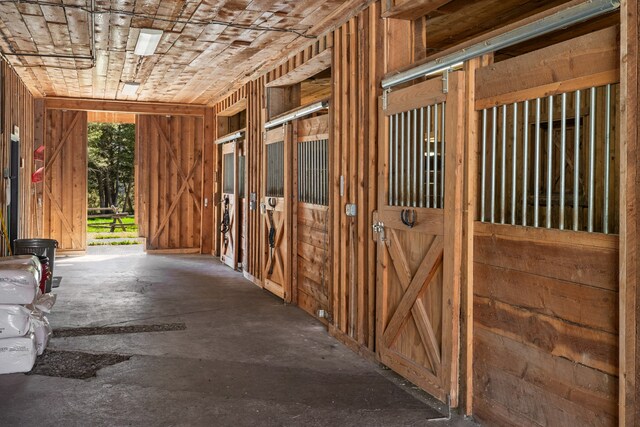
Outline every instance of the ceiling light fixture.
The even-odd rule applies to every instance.
[[[143,56],[149,56],[154,54],[162,36],[163,32],[162,30],[152,29],[141,29],[138,38],[134,52],[136,55]]]
[[[131,96],[136,95],[140,85],[140,83],[132,82],[125,82],[121,92],[124,95]]]

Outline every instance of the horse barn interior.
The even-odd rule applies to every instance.
[[[322,0],[0,0],[2,170],[6,185],[0,187],[0,199],[11,237],[57,239],[63,281],[59,291],[60,316],[52,312],[53,349],[123,353],[132,359],[102,370],[90,381],[38,379],[38,375],[0,376],[0,419],[17,425],[34,418],[16,413],[21,395],[54,417],[37,424],[155,424],[151,417],[161,424],[383,425],[416,425],[428,419],[520,426],[640,425],[638,328],[639,162],[638,119],[638,2],[629,0]],[[135,214],[145,253],[114,261],[110,275],[82,260],[87,251],[87,121],[102,116],[116,122],[135,122]],[[187,331],[134,334],[140,338],[55,338],[56,327],[122,323],[172,310],[168,292],[178,292],[183,310],[211,309],[187,322]],[[237,392],[232,404],[219,401],[202,385],[203,377]],[[429,415],[397,395],[405,388],[440,410]],[[157,362],[181,348],[195,348],[191,362]],[[166,376],[182,392],[155,392],[153,376]],[[222,359],[237,360],[243,389],[230,378]],[[66,406],[60,410],[34,389],[48,386]],[[203,386],[191,404],[186,396],[190,381]],[[194,329],[215,328],[215,338],[199,339]],[[180,366],[194,370],[184,378],[167,372]],[[173,395],[178,399],[184,413],[169,408]],[[97,415],[103,405],[113,405],[111,415]],[[290,399],[307,408],[298,415]],[[275,365],[256,370],[256,360]],[[192,341],[177,341],[176,334],[187,334]],[[127,381],[142,381],[118,393]],[[253,404],[241,399],[253,389]],[[302,369],[307,373],[294,382],[292,375]]]

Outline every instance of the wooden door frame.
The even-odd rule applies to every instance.
[[[233,154],[233,201],[231,209],[233,212],[233,224],[229,230],[230,238],[233,243],[233,253],[230,267],[237,270],[239,254],[238,251],[240,242],[239,241],[239,207],[238,186],[239,182],[238,167],[238,140],[234,140],[224,144],[221,144],[220,151],[222,162],[222,178],[221,193],[223,198],[220,202],[221,211],[224,210],[224,194],[224,181],[225,171],[224,156],[228,154]],[[225,256],[221,245],[220,256],[221,258]],[[224,240],[223,236],[220,236],[220,241],[222,246]],[[221,259],[222,262],[229,266],[227,261]],[[223,216],[221,212],[220,217]]]
[[[262,284],[263,287],[276,295],[280,296],[285,302],[290,303],[294,300],[292,281],[291,258],[291,212],[293,195],[292,190],[291,168],[292,156],[291,146],[293,137],[293,127],[291,122],[287,122],[280,127],[265,131],[264,146],[277,142],[283,141],[284,147],[284,167],[283,171],[284,177],[284,197],[279,201],[277,206],[282,205],[281,209],[272,209],[283,212],[283,227],[284,245],[281,249],[283,252],[283,276],[282,293],[267,277],[267,266],[269,262],[268,249],[268,240],[264,239],[263,246],[265,252],[261,268],[263,277]],[[264,196],[261,205],[261,211],[264,210],[263,215],[266,215],[267,207],[266,184],[267,162],[266,147],[262,160],[262,176],[261,191]],[[265,236],[267,232],[266,223],[263,217],[261,224],[262,235]]]
[[[289,258],[291,259],[291,284],[292,302],[297,304],[298,300],[298,273],[297,269],[298,261],[298,207],[299,203],[298,198],[299,171],[298,166],[298,146],[300,142],[327,139],[327,207],[327,226],[332,223],[332,217],[333,213],[332,208],[331,185],[332,180],[330,163],[331,163],[330,114],[320,116],[322,120],[326,120],[327,133],[310,133],[301,137],[299,127],[307,121],[318,120],[318,117],[312,118],[304,118],[298,119],[292,122],[291,148],[292,152],[292,165],[293,169],[292,173],[291,224],[291,254]],[[332,277],[333,257],[331,235],[331,231],[327,228],[327,254],[328,276],[329,278],[327,292],[328,301],[327,310],[331,311],[332,296],[334,287]],[[322,319],[323,324],[327,322],[327,319]]]
[[[387,117],[394,114],[446,101],[447,105],[446,121],[447,137],[446,163],[445,177],[448,189],[452,181],[457,184],[452,191],[447,192],[442,213],[443,261],[442,342],[441,346],[442,374],[441,393],[434,396],[443,401],[448,401],[451,407],[457,407],[459,402],[460,310],[460,288],[462,268],[462,242],[463,186],[465,127],[465,74],[461,70],[448,75],[448,91],[444,94],[442,80],[438,78],[429,80],[388,94],[386,102],[380,96],[379,103],[379,142],[380,146],[378,181],[378,208],[388,205],[388,174],[387,161],[389,154],[388,138],[389,130]],[[389,268],[388,253],[378,233],[376,280],[376,351],[380,360],[384,359],[382,347],[385,329],[384,320],[381,313],[386,311],[386,305],[384,287]],[[403,370],[402,374],[415,381],[423,388],[430,387],[408,368]],[[420,212],[418,218],[424,224],[416,227],[434,228],[427,219],[430,215],[420,218]],[[379,211],[374,213],[374,223],[378,221]],[[457,136],[452,143],[450,138],[453,134]],[[447,277],[451,282],[447,284]]]

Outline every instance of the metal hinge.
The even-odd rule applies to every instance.
[[[442,76],[443,86],[442,90],[444,94],[447,94],[449,90],[449,69],[445,69],[443,72]]]
[[[388,107],[388,96],[391,91],[391,89],[389,88],[383,90],[382,99],[383,106],[383,110],[386,110]]]
[[[380,241],[382,242],[386,241],[384,224],[382,222],[378,221],[373,223],[372,228],[373,232],[378,234],[379,236]]]

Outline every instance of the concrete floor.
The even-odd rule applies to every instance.
[[[49,318],[54,329],[64,327],[113,326],[185,322],[187,329],[180,331],[54,338],[49,347],[54,349],[132,355],[127,361],[99,370],[96,377],[84,380],[17,374],[0,376],[0,426],[36,425],[41,426],[154,426],[158,425],[211,426],[224,425],[245,426],[330,426],[475,425],[461,418],[440,422],[426,420],[442,417],[427,397],[392,373],[359,357],[327,334],[323,326],[298,308],[286,305],[210,257],[144,255],[137,246],[127,247],[92,247],[88,256],[56,259],[56,275],[63,276],[62,286],[57,289],[58,301]]]

